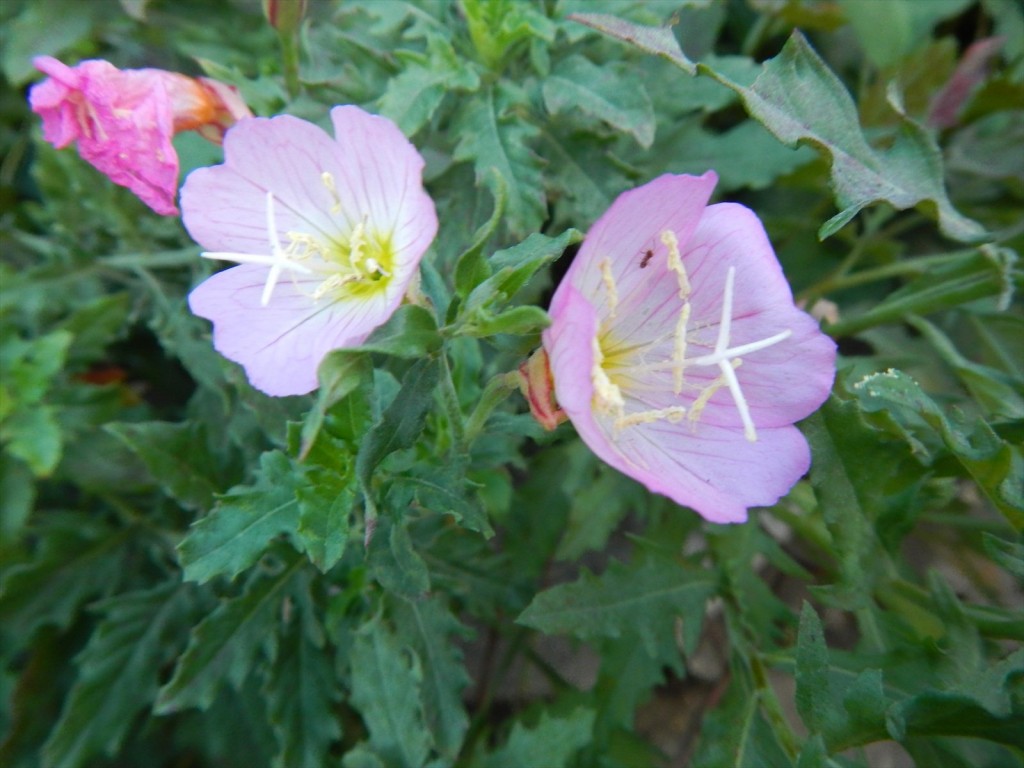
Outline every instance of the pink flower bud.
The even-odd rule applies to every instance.
[[[34,66],[49,77],[31,88],[29,100],[33,110],[42,117],[44,138],[59,149],[76,142],[81,156],[116,183],[130,189],[152,209],[162,215],[177,215],[178,159],[171,140],[176,133],[192,129],[218,144],[226,129],[238,120],[252,115],[233,87],[207,78],[196,79],[158,69],[120,70],[104,60],[86,60],[72,68],[48,56],[34,58]]]

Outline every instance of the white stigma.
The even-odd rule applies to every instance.
[[[225,252],[204,252],[200,254],[203,258],[232,261],[242,264],[262,264],[270,267],[261,297],[261,306],[267,306],[282,271],[290,271],[305,274],[311,274],[312,270],[290,258],[280,243],[274,215],[274,202],[272,192],[266,192],[266,223],[271,249],[271,255]]]
[[[712,354],[689,359],[687,363],[704,366],[717,365],[730,391],[744,427],[744,433],[747,440],[754,443],[757,439],[757,433],[745,398],[736,375],[734,366],[740,362],[740,356],[772,346],[789,337],[792,333],[789,329],[764,339],[735,347],[729,347],[730,343],[735,266],[730,266],[726,276],[721,317],[718,335]]]

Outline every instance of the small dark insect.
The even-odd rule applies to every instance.
[[[652,249],[647,249],[644,254],[640,262],[639,267],[642,269],[647,267],[654,254]]]

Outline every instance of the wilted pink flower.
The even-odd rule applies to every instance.
[[[171,140],[175,132],[195,130],[218,144],[225,130],[237,120],[252,115],[233,87],[207,78],[195,78],[155,69],[120,70],[104,60],[86,60],[72,68],[46,55],[33,59],[35,67],[50,77],[32,87],[29,98],[33,110],[42,117],[44,138],[59,149],[77,140],[80,155],[114,182],[128,188],[160,215],[177,214],[174,200],[178,184],[178,159]]]
[[[311,123],[289,116],[242,121],[226,133],[224,164],[191,172],[182,189],[183,220],[192,237],[206,249],[205,258],[239,261],[240,265],[213,275],[189,294],[191,311],[214,322],[214,346],[226,357],[243,365],[252,385],[273,396],[305,394],[316,388],[318,363],[333,349],[359,345],[397,309],[438,227],[434,204],[422,187],[423,158],[392,122],[350,105],[330,110],[336,139]]]
[[[773,504],[807,471],[810,459],[807,443],[793,423],[814,411],[828,395],[833,380],[835,348],[811,317],[794,307],[791,292],[759,220],[747,207],[726,203],[706,206],[718,177],[711,171],[700,177],[666,175],[620,196],[592,228],[551,302],[552,325],[543,333],[558,401],[587,445],[608,464],[716,523],[745,521],[748,507]]]

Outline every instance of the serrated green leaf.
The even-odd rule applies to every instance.
[[[427,56],[405,52],[400,52],[406,66],[397,76],[389,79],[384,93],[379,102],[379,113],[393,120],[406,136],[412,137],[430,120],[448,92],[474,92],[480,85],[479,75],[473,67],[459,58],[450,43],[438,34],[427,33]]]
[[[305,483],[298,489],[299,515],[295,542],[307,555],[320,571],[325,573],[337,563],[343,555],[349,539],[350,521],[358,489],[354,468],[355,455],[348,442],[331,438],[322,438],[306,458],[307,469]]]
[[[424,561],[416,551],[408,532],[403,522],[393,522],[390,516],[380,518],[368,547],[368,564],[375,579],[390,593],[412,599],[416,599],[427,593],[430,587],[430,576]]]
[[[793,762],[782,748],[774,731],[762,712],[761,694],[756,691],[746,690],[735,677],[721,705],[712,710],[702,723],[701,740],[693,760],[693,768],[750,768],[755,765],[765,768],[793,768]]]
[[[801,141],[810,143],[830,158],[832,165],[832,185],[841,211],[821,228],[818,235],[823,239],[834,233],[866,206],[883,201],[900,210],[922,205],[937,218],[944,234],[955,240],[975,241],[985,237],[985,229],[957,212],[947,197],[942,174],[942,158],[934,139],[920,126],[904,114],[895,95],[889,99],[901,118],[901,130],[891,148],[877,151],[869,145],[860,128],[855,105],[842,83],[810,46],[800,31],[795,31],[778,56],[765,62],[760,75],[750,88],[733,82],[705,65],[697,65],[701,73],[712,77],[733,90],[740,96],[749,113],[782,142],[792,146]]]
[[[425,472],[401,475],[393,478],[391,487],[393,492],[404,492],[410,494],[420,506],[436,514],[449,514],[454,516],[464,527],[481,533],[488,538],[493,535],[493,530],[482,506],[476,490],[463,474],[450,467],[444,467]]]
[[[374,470],[383,458],[397,450],[411,447],[423,428],[427,414],[433,402],[433,393],[440,376],[438,362],[430,357],[415,362],[404,377],[401,390],[382,415],[380,421],[368,432],[360,445],[355,464],[357,477],[369,503],[372,504],[371,477]]]
[[[494,207],[490,218],[474,234],[472,245],[457,258],[454,275],[455,293],[464,300],[474,288],[491,275],[491,267],[483,255],[484,247],[497,228],[506,209],[508,196],[506,182],[496,169],[492,169],[492,189],[494,196]]]
[[[48,477],[56,468],[61,459],[64,441],[62,430],[57,420],[57,412],[53,407],[46,405],[35,405],[19,409],[3,420],[0,426],[0,441],[9,454],[23,461],[37,477]]]
[[[543,83],[542,92],[546,108],[554,115],[580,110],[605,122],[616,129],[631,134],[642,148],[649,148],[654,139],[655,119],[652,104],[644,86],[610,65],[599,66],[580,55],[572,55],[558,63]]]
[[[472,325],[481,317],[493,316],[493,311],[513,297],[542,268],[556,259],[571,245],[581,240],[583,236],[576,230],[570,229],[555,239],[535,232],[518,245],[496,252],[489,261],[494,273],[475,288],[466,299],[460,314],[461,321]]]
[[[891,369],[884,373],[871,374],[858,381],[853,388],[864,411],[879,414],[894,433],[902,436],[913,444],[921,444],[917,434],[923,429],[927,437],[930,433],[938,437],[975,480],[986,495],[1016,529],[1024,530],[1024,452],[1002,440],[988,424],[980,420],[969,422],[963,417],[953,420],[945,415],[939,407],[914,380],[902,372]]]
[[[272,575],[258,575],[250,581],[243,594],[223,600],[219,606],[194,628],[186,651],[178,660],[172,679],[160,689],[154,711],[158,714],[167,714],[191,707],[205,710],[210,706],[220,686],[226,682],[238,690],[246,678],[261,647],[275,637],[282,602],[300,570],[303,560],[296,556],[294,561]]]
[[[401,600],[396,603],[395,620],[401,636],[409,639],[420,660],[423,672],[422,691],[425,720],[433,736],[434,743],[441,754],[450,761],[458,756],[470,721],[461,696],[471,681],[464,664],[460,648],[449,637],[466,634],[467,628],[459,622],[439,597],[430,597],[418,600]]]
[[[385,324],[376,329],[358,349],[362,351],[375,352],[410,359],[422,357],[438,350],[442,343],[434,317],[427,309],[416,305],[407,304],[398,308]]]
[[[569,14],[569,19],[583,24],[610,36],[628,43],[644,51],[667,59],[691,75],[696,73],[696,66],[683,53],[671,27],[653,27],[635,24],[608,14],[588,13]]]
[[[350,653],[352,701],[357,707],[370,734],[370,745],[386,765],[396,768],[419,768],[425,762],[432,740],[424,722],[421,700],[422,671],[418,664],[410,664],[410,659],[392,630],[382,623],[376,622],[365,627],[357,633]]]
[[[1024,731],[1019,726],[1024,713],[1019,705],[1003,714],[995,714],[972,694],[959,691],[945,691],[927,690],[893,706],[889,711],[887,725],[891,736],[900,741],[912,736],[961,736],[990,740],[1024,750]],[[983,685],[997,685],[1001,688],[1024,674],[1024,651],[1019,650],[995,667],[988,677],[982,681]]]
[[[63,710],[43,749],[43,765],[70,768],[88,764],[91,759],[101,754],[113,757],[124,741],[138,711],[150,705],[156,696],[163,667],[185,641],[193,596],[190,589],[172,582],[149,590],[122,594],[99,603],[94,607],[104,615],[85,648],[76,659],[79,674],[65,701]],[[131,695],[117,695],[117,690],[130,691]]]
[[[111,424],[105,425],[105,430],[115,436],[142,460],[154,480],[185,507],[200,510],[209,509],[217,490],[215,481],[210,475],[210,469],[216,466],[201,427],[194,423],[147,422]]]
[[[554,587],[538,594],[516,621],[548,633],[565,633],[583,639],[626,635],[640,640],[650,656],[655,656],[659,636],[673,635],[676,616],[684,616],[689,620],[703,615],[705,602],[714,590],[714,584],[709,574],[691,571],[677,563],[660,559],[648,559],[641,563],[626,566],[614,563],[599,578],[585,572],[579,581]]]
[[[41,541],[40,549],[31,560],[9,569],[0,585],[0,622],[6,633],[16,633],[23,638],[31,637],[39,626],[53,625],[65,630],[83,604],[92,599],[109,594],[120,584],[130,529],[112,530],[89,517],[76,515],[51,518],[35,530]]]
[[[263,453],[260,460],[261,466],[254,485],[236,487],[221,499],[209,514],[195,523],[178,546],[179,558],[187,580],[203,583],[219,574],[232,579],[255,562],[265,550],[273,538],[284,533],[293,533],[297,527],[299,515],[297,492],[298,485],[296,471],[287,457],[279,451]]]
[[[369,380],[372,368],[366,354],[348,349],[338,349],[329,353],[321,363],[318,369],[318,381],[319,385],[316,402],[303,421],[299,459],[304,460],[314,444],[330,409],[343,400],[362,383]]]
[[[804,602],[801,612],[796,652],[796,688],[795,699],[797,711],[812,733],[829,734],[837,732],[842,725],[840,713],[834,709],[835,697],[830,687],[828,675],[829,663],[823,628],[817,614],[808,602]]]
[[[285,633],[274,663],[262,688],[267,700],[268,716],[275,733],[279,747],[273,763],[274,768],[320,768],[324,765],[332,742],[341,738],[342,733],[339,714],[334,707],[339,698],[339,687],[331,658],[323,647],[318,647],[308,640],[297,621]]]
[[[468,316],[465,323],[459,327],[458,335],[483,338],[500,334],[521,335],[537,334],[550,325],[551,319],[545,310],[535,306],[522,305],[494,314],[480,308]]]
[[[508,190],[508,226],[513,233],[522,234],[539,229],[546,215],[546,198],[542,181],[542,160],[531,150],[531,143],[538,133],[537,128],[513,112],[526,98],[506,87],[487,87],[468,99],[457,114],[451,131],[461,138],[454,151],[454,160],[474,163],[477,183],[488,187],[496,197],[499,193],[492,168],[503,178]]]
[[[506,744],[474,764],[480,768],[534,768],[539,765],[548,768],[560,768],[567,765],[575,753],[590,742],[595,715],[591,709],[580,707],[565,717],[554,717],[544,710],[537,725],[528,728],[519,723],[514,726]]]
[[[871,584],[877,573],[870,561],[876,546],[871,523],[891,502],[885,485],[902,459],[902,452],[878,439],[877,434],[865,425],[855,404],[832,396],[818,412],[801,423],[813,455],[810,478],[839,562],[839,589],[843,599],[850,601],[848,608],[865,604],[871,592]]]

